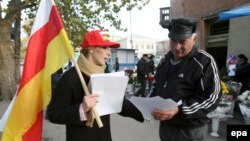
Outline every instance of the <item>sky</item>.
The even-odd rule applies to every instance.
[[[169,7],[170,3],[170,0],[151,0],[149,4],[144,7],[143,8],[141,11],[137,10],[133,10],[131,13],[132,29],[132,34],[135,34],[152,38],[152,39],[161,40],[168,39],[167,35],[168,33],[167,29],[163,29],[159,23],[160,19],[160,8],[167,7]],[[116,32],[118,31],[114,29],[109,29],[110,32],[113,32],[118,34],[119,35],[130,35],[131,33],[130,20],[130,15],[128,11],[123,10],[119,15],[119,17],[121,17],[123,27],[125,27],[129,30],[128,31],[127,33]]]

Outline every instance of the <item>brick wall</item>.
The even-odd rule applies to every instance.
[[[205,42],[206,38],[205,31],[205,26],[203,17],[219,13],[220,12],[229,10],[238,7],[246,5],[250,5],[250,0],[171,0],[170,5],[171,6],[170,11],[170,18],[186,17],[195,18],[198,20],[198,28],[197,26],[198,34],[197,43],[201,48],[205,48]]]
[[[171,5],[170,13],[170,17],[174,18],[179,17],[189,17],[200,18],[207,15],[216,13],[238,7],[245,5],[250,5],[250,0],[171,0],[170,6]]]

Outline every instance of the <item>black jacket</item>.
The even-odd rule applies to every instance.
[[[110,116],[108,115],[102,116],[100,117],[103,123],[103,127],[99,128],[95,121],[95,123],[93,128],[86,127],[86,121],[81,122],[79,112],[79,107],[82,101],[84,96],[84,92],[75,68],[74,67],[64,73],[56,87],[55,92],[52,96],[52,98],[47,110],[47,116],[49,120],[53,123],[62,124],[66,124],[66,141],[77,141],[81,140],[88,141],[111,141],[110,122]],[[142,122],[144,120],[142,115],[128,100],[124,99],[122,110],[120,114],[121,115],[135,118],[137,120]],[[89,78],[83,74],[86,83],[89,83]]]
[[[243,83],[242,84],[241,93],[245,91],[245,90],[249,90],[250,88],[250,64],[247,62],[243,62],[243,63],[239,65],[240,64],[237,64],[235,74],[235,81]]]
[[[137,66],[137,77],[139,80],[144,79],[145,79],[145,75],[149,74],[148,73],[148,63],[142,58],[138,61]]]
[[[148,62],[148,73],[154,74],[154,70],[155,68],[154,64],[154,60],[152,59],[151,58]]]
[[[171,59],[174,55],[170,52],[162,59],[157,68],[155,76],[155,81],[152,96],[158,95],[164,98],[170,98],[177,102],[181,100],[183,104],[179,108],[179,113],[169,120],[161,122],[161,126],[164,126],[164,124],[170,125],[178,127],[196,127],[204,125],[208,121],[207,114],[215,109],[219,100],[221,95],[221,91],[220,80],[217,69],[216,64],[212,56],[205,52],[194,47],[191,52],[187,57],[183,58],[180,63],[170,67]]]

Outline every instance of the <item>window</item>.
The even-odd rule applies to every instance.
[[[214,23],[213,22],[210,26],[210,35],[215,35],[228,33],[229,29],[229,20],[226,21]]]

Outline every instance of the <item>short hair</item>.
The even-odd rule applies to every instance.
[[[89,49],[83,48],[81,49],[81,53],[85,56],[89,53]]]
[[[244,59],[242,60],[248,61],[248,59],[244,54],[240,54],[239,53],[238,58]]]
[[[155,56],[154,55],[150,55],[149,59],[153,59]]]

